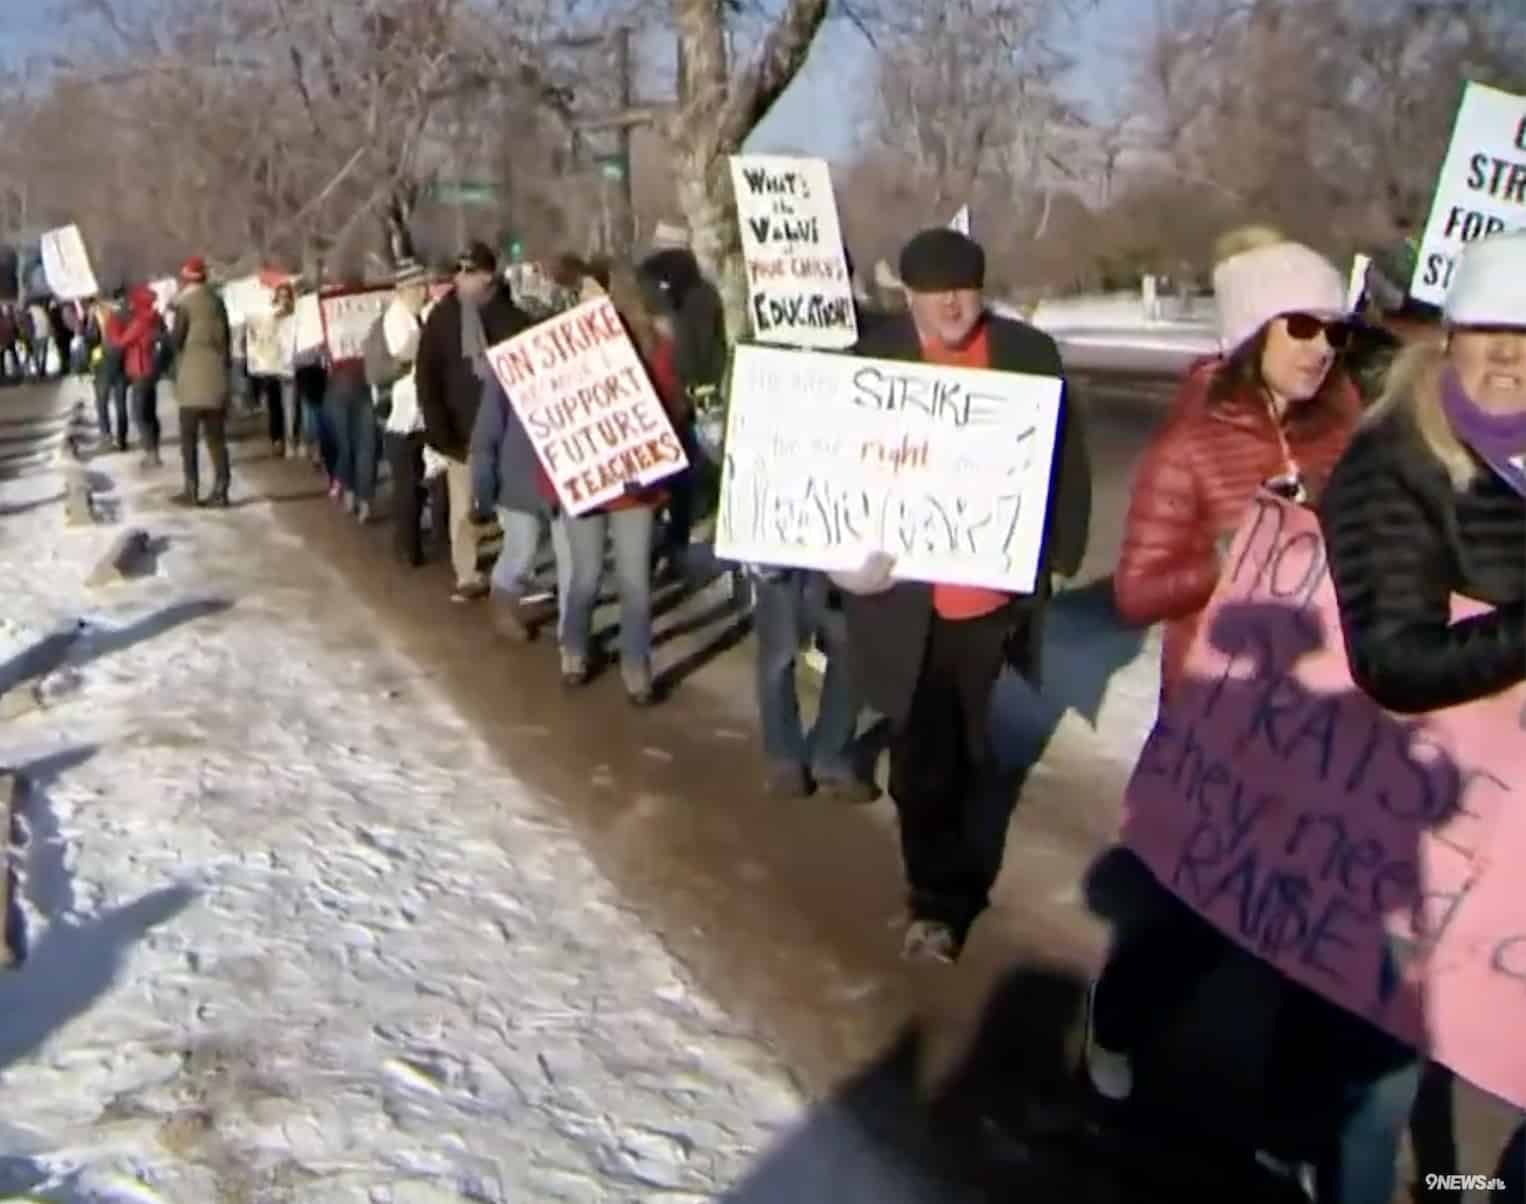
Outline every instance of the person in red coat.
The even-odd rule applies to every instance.
[[[162,372],[161,347],[165,332],[162,320],[155,307],[155,298],[151,289],[141,283],[128,292],[128,316],[113,312],[108,318],[104,333],[105,340],[121,353],[129,390],[132,415],[144,453],[143,465],[156,468],[161,465],[160,448],[161,430],[157,410],[158,379]]]
[[[1205,608],[1217,586],[1225,550],[1261,486],[1306,504],[1319,494],[1356,428],[1362,408],[1356,387],[1338,361],[1350,338],[1342,274],[1318,253],[1262,230],[1224,239],[1215,278],[1222,356],[1194,365],[1138,469],[1114,583],[1115,604],[1122,618],[1138,625],[1165,623],[1161,692],[1164,705],[1176,686]],[[1226,939],[1162,887],[1157,916],[1121,935],[1092,990],[1085,1044],[1086,1071],[1099,1095],[1119,1101],[1133,1092],[1131,1053],[1168,1022],[1230,947]]]

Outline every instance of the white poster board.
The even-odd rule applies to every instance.
[[[575,517],[622,497],[632,487],[651,485],[687,467],[686,456],[641,360],[612,302],[599,296],[551,318],[489,349],[489,359],[566,511]]]
[[[1033,592],[1046,518],[1062,388],[1058,378],[744,346],[735,349],[715,551],[724,560],[826,570],[856,570],[871,551],[884,551],[895,557],[897,578]]]
[[[1449,288],[1457,257],[1464,244],[1487,234],[1526,227],[1526,98],[1471,82],[1465,88],[1410,285],[1412,297],[1440,307]]]
[[[310,357],[324,346],[324,328],[317,294],[307,293],[295,299],[293,317],[295,323],[294,352],[297,357]]]
[[[384,313],[394,294],[391,288],[362,288],[325,294],[319,300],[323,337],[332,363],[362,359],[365,339],[372,326]]]
[[[273,291],[255,274],[230,281],[222,286],[221,294],[231,326],[245,325],[252,319],[265,316],[273,312]]]
[[[47,231],[40,237],[40,249],[44,272],[49,288],[56,298],[63,301],[78,300],[98,295],[99,289],[78,225],[71,225]]]
[[[949,228],[967,236],[971,236],[971,215],[969,206],[965,204],[955,215],[948,225]]]
[[[747,154],[730,159],[749,293],[749,316],[758,342],[825,349],[845,349],[857,342],[856,312],[828,164],[824,160]]]
[[[1362,253],[1357,253],[1354,258],[1348,282],[1346,309],[1351,312],[1356,311],[1366,291],[1368,272],[1372,265],[1371,257]]]

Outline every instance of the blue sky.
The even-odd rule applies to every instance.
[[[842,22],[831,22],[818,38],[806,67],[754,135],[749,148],[759,151],[790,149],[831,158],[851,153],[858,128],[872,102],[873,52],[860,34]],[[1092,12],[1078,21],[1072,39],[1078,63],[1070,81],[1070,92],[1100,113],[1118,105],[1134,70],[1133,58],[1153,25],[1152,6],[1141,0],[1098,0]]]

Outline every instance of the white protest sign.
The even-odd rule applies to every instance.
[[[313,293],[307,293],[297,298],[294,305],[293,320],[295,324],[294,343],[294,353],[298,356],[310,356],[324,346],[324,326],[317,295]]]
[[[99,289],[80,231],[76,225],[71,225],[47,231],[40,238],[40,251],[46,280],[53,295],[60,300],[77,300],[98,295]]]
[[[949,228],[967,236],[971,236],[971,215],[969,205],[964,205],[949,223]]]
[[[273,292],[258,275],[251,275],[227,282],[222,286],[221,293],[228,316],[230,325],[245,325],[252,319],[265,316],[273,312]]]
[[[148,286],[154,296],[154,308],[162,315],[166,313],[173,301],[179,287],[178,281],[173,277],[168,277],[150,282]]]
[[[896,577],[1030,593],[1036,586],[1063,385],[1058,378],[744,346],[735,348],[715,551],[722,559],[824,570],[856,570],[872,550],[896,557]]]
[[[730,158],[749,292],[749,311],[755,336],[761,342],[816,348],[845,349],[857,342],[856,312],[828,165],[823,160],[749,154]]]
[[[1526,98],[1471,82],[1466,85],[1419,252],[1410,292],[1417,300],[1440,306],[1445,298],[1461,246],[1487,234],[1526,227]]]
[[[1371,257],[1362,253],[1357,253],[1354,258],[1348,284],[1346,310],[1355,312],[1367,288],[1367,275],[1372,263]]]
[[[319,302],[323,335],[331,361],[335,363],[362,359],[365,339],[375,321],[382,316],[393,295],[391,287],[343,290],[323,295]]]
[[[649,486],[687,467],[687,459],[654,387],[614,305],[605,297],[596,297],[488,349],[489,361],[527,432],[539,460],[569,515],[578,516],[622,497],[630,486]]]

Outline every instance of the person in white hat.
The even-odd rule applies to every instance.
[[[1443,339],[1410,347],[1393,362],[1384,391],[1333,473],[1318,507],[1351,675],[1359,687],[1390,712],[1424,714],[1496,696],[1526,682],[1526,235],[1526,231],[1481,239],[1463,249],[1445,302]],[[1375,1168],[1393,1168],[1422,1056],[1406,1050],[1403,1057],[1385,1059],[1383,1072],[1353,1077],[1347,1088],[1358,1112],[1383,1099],[1381,1125],[1361,1120],[1362,1143],[1343,1133],[1341,1153],[1348,1165],[1333,1171],[1349,1179],[1352,1167],[1368,1167],[1366,1199],[1388,1200],[1395,1175],[1377,1176]],[[1454,594],[1485,603],[1489,611],[1454,622],[1450,603]],[[1502,1023],[1496,1036],[1503,1048],[1520,1037]],[[1362,1024],[1349,1016],[1328,1023]]]

